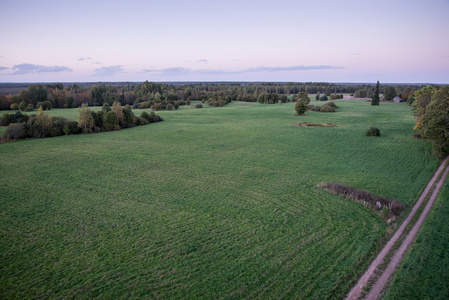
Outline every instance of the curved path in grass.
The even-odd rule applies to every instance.
[[[432,206],[434,201],[438,195],[439,191],[445,180],[449,172],[449,165],[447,165],[449,159],[449,155],[441,164],[407,218],[394,235],[371,264],[367,270],[345,298],[350,300],[362,298],[369,299],[378,299],[382,291],[385,287],[390,277],[400,262],[405,252],[413,242],[426,217]],[[403,241],[401,245],[392,257],[386,268],[378,277],[372,286],[368,294],[364,295],[363,290],[367,287],[370,280],[376,273],[380,264],[383,263],[386,257],[391,252],[392,248],[404,231],[420,207],[422,203],[428,196],[433,187],[435,187],[426,206],[425,207],[418,220]],[[442,172],[444,172],[441,177]]]

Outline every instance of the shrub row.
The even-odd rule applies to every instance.
[[[334,183],[324,183],[322,184],[318,184],[317,187],[324,189],[331,193],[342,196],[360,203],[367,204],[372,208],[379,210],[385,207],[390,211],[393,215],[398,216],[404,208],[404,205],[399,202],[395,199],[391,200],[387,199],[387,198],[374,195],[367,191],[363,190],[359,190],[349,186],[345,186],[340,184]]]
[[[37,115],[24,115],[19,112],[12,114],[4,114],[1,120],[2,125],[7,123],[8,127],[2,137],[6,140],[12,140],[28,138],[38,138],[53,137],[72,134],[88,133],[106,131],[110,131],[144,125],[164,120],[153,112],[142,112],[140,117],[134,115],[134,114],[128,106],[122,107],[118,104],[114,103],[113,108],[105,106],[97,112],[91,111],[88,107],[83,105],[80,109],[79,118],[78,122],[68,120],[62,117],[51,117],[43,112],[40,107]]]
[[[333,101],[326,103],[322,106],[318,105],[309,105],[309,110],[319,112],[336,112],[336,110],[338,107]]]

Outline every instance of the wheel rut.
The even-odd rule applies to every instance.
[[[358,299],[378,299],[386,286],[389,279],[402,259],[403,255],[412,243],[423,223],[435,200],[438,195],[440,189],[449,173],[449,155],[440,165],[424,191],[413,208],[409,215],[393,236],[387,243],[369,267],[366,272],[362,275],[357,283],[348,294],[345,299],[351,300]],[[402,235],[427,197],[430,193],[430,198],[415,224],[406,236],[397,250],[393,250],[393,247]],[[379,266],[385,263],[385,260],[392,251],[395,251],[384,270],[380,270]],[[364,291],[369,288],[369,293]]]

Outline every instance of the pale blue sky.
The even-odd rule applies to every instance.
[[[0,41],[0,82],[148,81],[283,81],[374,82],[378,80],[385,83],[402,82],[414,83],[418,82],[449,83],[449,0],[410,1],[400,0],[360,1],[351,0],[333,1],[263,1],[196,1],[145,1],[141,0],[113,1],[50,1],[0,0]]]

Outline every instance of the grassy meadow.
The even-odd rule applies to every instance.
[[[293,103],[270,105],[234,102],[223,108],[205,107],[199,110],[184,106],[176,111],[161,111],[164,122],[113,132],[22,141],[0,144],[0,191],[1,195],[0,226],[0,298],[168,298],[236,299],[241,298],[343,298],[382,245],[389,229],[380,217],[361,205],[316,188],[317,183],[334,182],[349,185],[389,198],[396,198],[411,208],[440,162],[432,156],[430,142],[411,138],[414,120],[407,104],[382,103],[377,108],[364,101],[339,101],[340,109],[335,113],[310,112],[305,116],[295,116]],[[333,128],[302,128],[293,125],[306,122],[335,123]],[[78,109],[54,110],[49,113],[77,120]],[[366,137],[365,132],[372,125],[381,130],[381,138]]]

